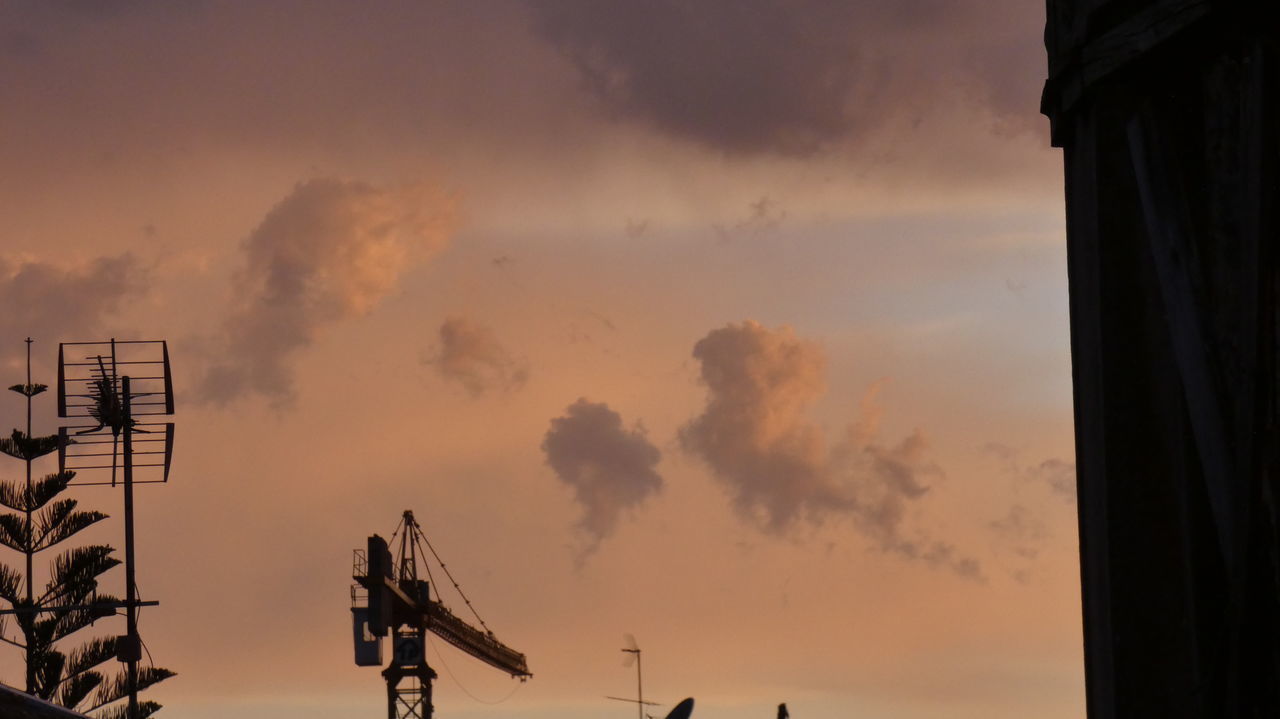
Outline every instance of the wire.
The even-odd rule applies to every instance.
[[[146,653],[148,661],[148,665],[154,668],[155,666],[153,658],[145,642],[141,637],[141,633],[140,624],[143,606],[139,606],[135,608],[135,620],[134,625],[138,640],[142,648]],[[136,580],[133,582],[135,596],[141,602],[141,593]]]
[[[517,683],[509,693],[504,697],[496,701],[489,701],[481,699],[470,692],[458,679],[453,673],[442,653],[429,636],[424,634],[428,644],[443,667],[445,668],[446,672],[456,685],[470,698],[480,703],[492,706],[504,703],[510,699],[524,684],[524,682]]]
[[[399,533],[404,524],[403,518],[397,525],[390,538],[387,540],[388,548],[392,547],[396,537]]]
[[[478,613],[457,582],[452,576],[447,567],[436,552],[425,535],[420,532],[416,534],[418,535],[426,545],[467,606],[475,617],[483,629],[487,632],[492,633],[490,629]]]
[[[426,561],[425,553],[422,552],[421,545],[415,535],[414,540],[415,545],[422,554],[423,566],[428,576],[429,590],[434,589],[437,597],[437,601],[441,601],[441,597],[432,572],[430,567],[430,563]],[[428,595],[427,600],[431,599]]]

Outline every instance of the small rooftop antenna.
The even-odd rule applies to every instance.
[[[137,608],[159,603],[139,601],[136,591],[133,484],[167,481],[172,455],[174,424],[138,420],[149,417],[174,414],[174,397],[167,344],[164,340],[120,341],[113,338],[109,341],[60,343],[59,350],[57,397],[58,417],[84,421],[59,428],[59,470],[110,469],[110,481],[76,482],[83,485],[116,485],[118,466],[123,484],[124,512],[127,634],[117,639],[117,660],[127,664],[128,718],[138,718],[138,663],[141,658],[141,643],[137,629]],[[135,479],[135,469],[159,470],[159,478]]]
[[[648,705],[657,706],[656,702],[646,702],[643,698],[641,663],[641,651],[633,635],[625,632],[623,636],[625,646],[620,650],[626,654],[623,661],[623,666],[627,667],[634,663],[637,670],[637,699],[628,699],[617,697],[605,697],[611,699],[636,703],[638,711],[638,719],[645,719],[644,706]]]

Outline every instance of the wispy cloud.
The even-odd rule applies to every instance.
[[[523,386],[529,375],[528,363],[513,356],[499,341],[490,328],[466,317],[455,316],[447,318],[438,331],[439,346],[437,352],[423,358],[424,362],[435,367],[438,373],[447,380],[457,382],[475,398],[489,391],[513,391]]]

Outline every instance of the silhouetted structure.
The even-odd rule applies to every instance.
[[[135,477],[135,470],[154,469],[160,473],[159,482],[167,481],[172,456],[174,424],[147,420],[174,414],[174,395],[167,343],[161,340],[112,340],[107,341],[62,343],[59,347],[57,396],[58,417],[85,423],[60,427],[58,446],[60,471],[110,470],[109,484],[114,487],[119,476],[123,492],[126,597],[122,605],[126,613],[126,633],[115,638],[113,646],[116,659],[126,665],[124,688],[129,703],[123,711],[101,714],[102,719],[145,719],[161,707],[157,702],[138,702],[138,692],[175,674],[170,670],[153,666],[139,667],[144,648],[137,629],[139,607],[158,604],[141,600],[137,591],[134,531],[134,485],[147,480]],[[79,485],[108,483],[79,481]]]
[[[634,664],[637,670],[637,699],[619,697],[605,696],[609,699],[637,704],[638,719],[645,719],[644,706],[658,706],[658,702],[645,701],[643,697],[642,668],[642,663],[641,659],[642,651],[639,647],[633,635],[626,633],[623,638],[627,646],[619,650],[626,654],[623,666],[628,667]]]
[[[85,715],[29,695],[13,688],[0,684],[0,717],[7,719],[92,719]]]
[[[1276,216],[1280,204],[1277,24],[1270,3],[1231,0],[1049,0],[1046,33],[1050,72],[1043,99],[1055,145],[1064,149],[1088,715],[1093,719],[1128,717],[1280,717],[1280,486],[1276,486],[1280,443],[1280,366]]]
[[[129,605],[114,597],[97,593],[99,577],[120,563],[108,545],[77,546],[59,553],[49,564],[44,589],[37,591],[33,564],[37,555],[56,548],[83,530],[107,518],[102,512],[79,510],[77,500],[63,497],[77,474],[65,466],[67,444],[73,442],[64,429],[58,435],[36,436],[32,435],[32,399],[46,391],[48,386],[31,381],[30,353],[32,340],[27,338],[27,382],[8,388],[26,397],[26,432],[15,429],[9,437],[0,439],[0,452],[25,461],[25,481],[0,481],[0,505],[12,512],[0,511],[0,544],[24,555],[25,573],[0,564],[0,598],[12,607],[0,611],[0,629],[4,628],[3,620],[13,615],[20,639],[0,638],[24,650],[27,694],[70,708],[96,712],[96,719],[115,719],[127,715],[133,719],[143,719],[161,706],[151,701],[138,705],[134,691],[137,673],[129,673],[127,682],[103,670],[128,642],[118,637],[96,637],[68,650],[64,639]],[[33,473],[33,461],[57,451],[60,459],[59,471],[37,479]],[[155,683],[173,674],[167,670],[150,667],[143,674],[143,684]],[[67,404],[60,367],[59,408],[61,413]],[[127,696],[132,700],[127,708],[114,704]],[[89,451],[88,456],[103,456]]]
[[[531,677],[525,656],[501,643],[488,629],[421,531],[411,511],[407,510],[392,537],[400,536],[399,554],[393,564],[388,541],[375,534],[368,538],[365,550],[356,550],[353,571],[352,602],[355,660],[358,666],[378,666],[382,663],[381,639],[389,634],[392,638],[392,655],[390,663],[382,673],[386,681],[388,719],[430,719],[432,715],[431,684],[437,676],[426,660],[426,632],[430,632],[468,654],[523,681]],[[430,597],[431,582],[418,579],[419,553],[426,564],[425,548],[431,552],[483,629],[477,629],[456,616],[440,601]]]

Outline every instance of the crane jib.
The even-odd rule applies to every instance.
[[[527,667],[525,655],[506,646],[490,635],[471,626],[457,617],[439,602],[429,601],[423,608],[428,621],[426,628],[452,645],[478,659],[509,673],[514,677],[527,678],[532,676]]]

